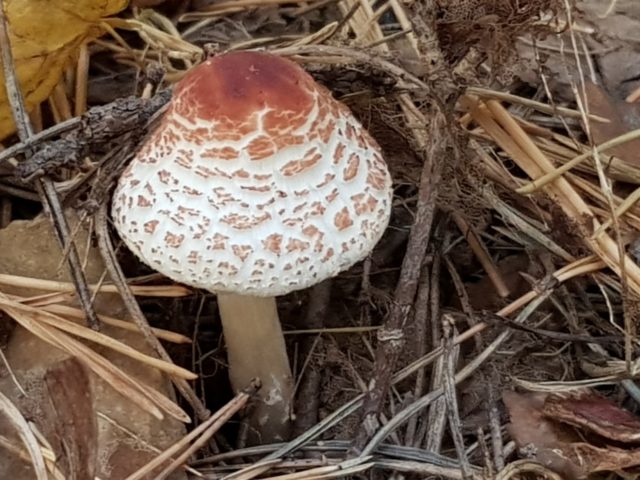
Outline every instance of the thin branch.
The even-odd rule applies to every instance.
[[[427,394],[397,413],[387,424],[380,428],[362,450],[360,455],[365,456],[371,454],[383,440],[389,436],[392,432],[403,424],[412,416],[417,414],[444,394],[444,390],[441,388]],[[497,349],[500,345],[510,337],[510,331],[504,331],[479,355],[459,371],[455,376],[455,382],[456,384],[466,379],[482,365]],[[532,315],[540,305],[547,299],[552,290],[547,290],[542,294],[527,305],[517,317],[515,322],[522,323]],[[452,340],[455,345],[459,335]]]
[[[116,285],[130,316],[139,329],[146,341],[158,355],[162,359],[168,362],[173,363],[171,358],[151,329],[129,286],[117,260],[109,235],[107,223],[107,204],[103,204],[97,213],[95,225],[99,248],[109,275]],[[185,380],[172,376],[171,379],[178,390],[191,406],[199,419],[204,420],[210,418],[210,413],[202,403],[193,390]]]
[[[445,138],[438,139],[439,133],[444,129],[445,119],[443,113],[437,113],[432,121],[430,132],[432,142],[426,154],[419,189],[416,217],[410,233],[407,248],[392,305],[384,325],[377,333],[378,342],[374,371],[369,390],[366,395],[363,417],[363,427],[358,433],[354,442],[354,452],[365,446],[371,432],[379,427],[378,417],[390,385],[390,381],[398,358],[403,349],[404,339],[404,329],[407,322],[418,286],[420,273],[429,239],[435,210],[435,201],[438,189],[440,165],[439,159],[443,157],[443,150],[449,145]]]
[[[444,355],[443,395],[446,400],[448,421],[451,434],[459,462],[463,478],[468,479],[472,477],[471,467],[465,449],[461,423],[455,386],[455,364],[457,363],[459,347],[453,345],[453,331],[452,318],[445,315],[443,321]]]
[[[47,178],[42,178],[36,184],[45,213],[52,223],[57,240],[64,251],[69,245],[68,258],[71,275],[74,282],[80,303],[86,315],[88,325],[94,329],[98,329],[99,322],[92,303],[91,296],[75,245],[69,233],[69,227],[53,182]],[[26,111],[23,97],[16,76],[8,29],[8,24],[3,3],[0,7],[0,44],[5,82],[5,87],[19,136],[22,143],[28,143],[33,136],[33,131]]]

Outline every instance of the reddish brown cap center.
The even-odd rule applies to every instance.
[[[294,113],[308,113],[313,99],[311,93],[315,87],[313,79],[300,67],[293,62],[274,55],[256,52],[235,52],[211,58],[189,72],[175,88],[174,99],[174,107],[180,115],[192,120],[198,119],[209,120],[226,118],[233,123],[244,121],[254,113],[267,107],[279,111],[286,111]]]

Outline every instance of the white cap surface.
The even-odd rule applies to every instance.
[[[147,140],[120,179],[113,200],[113,220],[126,245],[152,268],[179,282],[211,291],[221,291],[258,296],[275,296],[311,286],[346,269],[366,257],[385,230],[389,220],[392,195],[391,179],[379,147],[353,116],[351,112],[294,62],[266,53],[237,52],[212,58],[191,70],[175,87],[173,99],[159,127]]]

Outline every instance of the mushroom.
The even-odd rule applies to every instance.
[[[119,180],[113,201],[113,221],[123,241],[142,261],[173,280],[216,293],[228,358],[230,382],[235,390],[244,388],[257,376],[262,384],[250,422],[264,442],[285,439],[290,425],[293,381],[274,297],[314,285],[341,272],[367,256],[382,235],[389,221],[393,185],[379,147],[349,110],[294,62],[268,53],[234,52],[211,58],[189,71],[174,89],[173,98],[157,129],[149,136]]]

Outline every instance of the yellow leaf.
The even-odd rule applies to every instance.
[[[48,97],[60,79],[64,68],[73,57],[82,43],[95,38],[103,33],[98,24],[104,17],[117,13],[127,6],[128,0],[4,0],[5,10],[7,17],[16,73],[25,98],[26,109],[29,111]],[[5,89],[0,88],[0,140],[14,132],[15,128]],[[0,70],[0,79],[4,80],[4,75]]]

